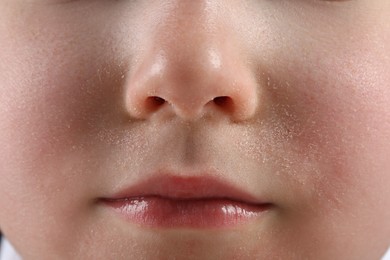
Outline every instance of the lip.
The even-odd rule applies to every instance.
[[[99,200],[104,206],[106,206],[125,220],[141,226],[157,228],[178,228],[182,227],[191,228],[222,228],[231,227],[250,222],[263,216],[273,206],[272,203],[260,200],[253,195],[245,191],[245,189],[206,175],[188,176],[184,177],[180,175],[156,175],[153,177],[125,188],[114,194]]]

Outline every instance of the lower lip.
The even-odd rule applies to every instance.
[[[165,198],[153,196],[144,197],[121,199],[112,200],[107,199],[102,202],[113,209],[128,221],[144,226],[170,228],[179,227],[202,228],[217,228],[232,227],[237,225],[246,223],[262,215],[269,209],[271,205],[267,203],[257,205],[225,199],[216,199],[212,198],[202,199],[177,199]]]

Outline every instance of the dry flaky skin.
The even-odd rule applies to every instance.
[[[386,0],[321,1],[317,0],[267,1],[200,0],[123,1],[0,0],[0,228],[25,259],[354,259],[378,259],[390,243],[390,104],[390,2]],[[150,230],[122,222],[95,203],[96,198],[107,196],[124,184],[136,182],[157,169],[195,175],[207,171],[217,174],[276,205],[275,209],[254,223],[226,230]],[[156,96],[165,99],[163,104],[157,99],[147,99]],[[228,96],[213,103],[213,97]]]

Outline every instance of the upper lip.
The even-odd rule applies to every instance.
[[[152,196],[156,196],[168,199],[177,200],[211,199],[223,199],[236,201],[256,205],[270,203],[260,199],[253,194],[249,193],[244,187],[239,187],[236,185],[209,175],[202,174],[194,176],[188,176],[169,174],[159,174],[147,179],[125,187],[103,199],[106,200],[123,200],[131,198],[135,198]]]

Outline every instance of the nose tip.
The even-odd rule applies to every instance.
[[[203,20],[198,17],[199,13],[193,13],[192,19],[186,11],[186,20],[171,19],[163,26],[149,34],[142,46],[148,46],[138,53],[136,58],[137,62],[132,68],[132,72],[129,76],[126,90],[126,107],[131,117],[139,119],[146,119],[167,113],[188,120],[195,120],[208,115],[228,117],[233,120],[247,120],[254,116],[257,110],[259,95],[255,73],[251,67],[241,47],[228,30],[212,30],[205,24],[198,24]],[[199,21],[197,26],[192,25],[191,20]],[[217,20],[215,20],[212,28],[216,28]],[[185,21],[184,25],[176,21]],[[181,12],[175,12],[176,17]],[[219,28],[223,27],[222,23]]]
[[[179,58],[175,55],[161,51],[144,59],[142,63],[130,79],[127,96],[127,107],[131,116],[138,119],[147,119],[154,115],[168,113],[186,120],[196,120],[207,115],[221,116],[228,117],[233,121],[246,120],[254,116],[258,103],[257,83],[249,68],[245,66],[230,56],[223,57],[214,51],[208,51],[207,57],[202,58],[198,51],[197,57],[188,56]]]

